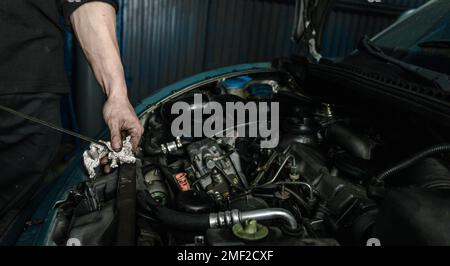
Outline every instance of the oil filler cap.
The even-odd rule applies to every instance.
[[[256,241],[261,240],[267,237],[269,233],[269,231],[267,227],[260,224],[255,220],[248,220],[241,224],[235,224],[232,228],[233,234],[237,237],[244,240],[251,241]]]

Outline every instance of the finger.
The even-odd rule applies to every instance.
[[[106,156],[102,158],[100,162],[102,166],[103,165],[107,165],[109,162],[108,156],[107,158]]]
[[[126,129],[128,129],[126,131],[131,138],[130,141],[132,145],[133,150],[136,152],[138,147],[140,143],[141,138],[143,134],[144,130],[142,126],[138,120],[136,119],[137,121],[132,120],[128,122],[130,123],[125,124]]]
[[[108,164],[104,166],[104,170],[103,168],[105,174],[107,174],[111,173],[112,169],[110,165]]]
[[[129,131],[130,137],[131,135],[131,140],[132,146],[134,151],[136,151],[140,143],[141,138],[143,134],[143,129],[140,127],[138,127],[134,129]]]
[[[131,133],[130,135],[131,137],[131,141],[130,139],[132,146],[133,150],[136,151],[139,144],[140,139],[137,133]]]
[[[111,141],[112,149],[116,152],[120,152],[122,148],[122,141],[120,129],[119,125],[115,123],[110,128],[111,137]]]

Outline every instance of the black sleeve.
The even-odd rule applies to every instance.
[[[91,2],[103,2],[111,4],[116,10],[117,12],[118,8],[118,5],[117,0],[57,0],[58,7],[64,18],[66,25],[70,25],[70,17],[73,12],[78,8],[84,4]]]

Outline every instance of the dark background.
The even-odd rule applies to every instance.
[[[294,0],[119,0],[118,31],[131,101],[135,104],[167,85],[194,74],[207,70],[235,64],[270,61],[278,57],[286,57],[293,53],[295,46],[291,40],[294,12]],[[422,4],[428,0],[384,0],[380,3],[371,3],[367,0],[339,0],[328,21],[327,29],[323,34],[322,54],[327,57],[341,57],[352,51],[360,37],[366,34],[373,36],[389,25],[403,13]],[[73,94],[63,103],[64,124],[69,128],[94,137],[104,128],[101,113],[101,107],[104,99],[84,58],[74,41],[71,35],[67,33],[67,53],[66,68],[73,87]]]

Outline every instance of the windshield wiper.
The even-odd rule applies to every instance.
[[[448,75],[437,72],[411,64],[402,61],[387,55],[378,47],[371,42],[368,36],[364,36],[361,41],[358,49],[367,51],[371,55],[379,59],[395,65],[408,72],[414,74],[419,77],[435,85],[436,87],[448,92],[450,92],[450,80]]]
[[[435,40],[431,41],[427,41],[419,43],[418,46],[424,48],[435,48],[450,49],[450,40]]]

